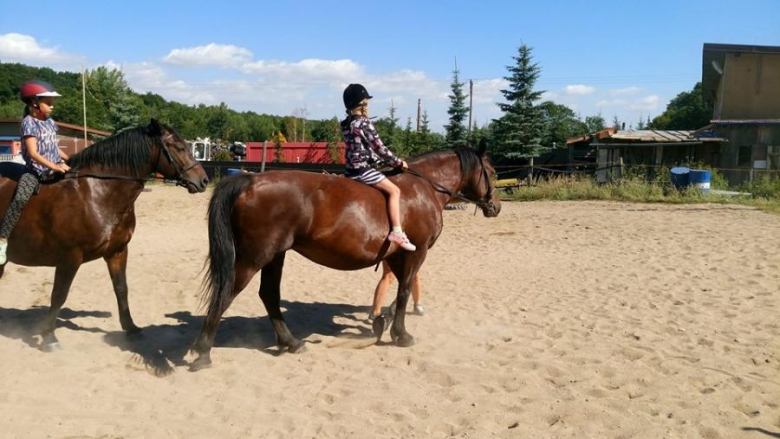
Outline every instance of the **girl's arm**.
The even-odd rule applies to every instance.
[[[37,139],[33,136],[29,136],[24,138],[25,144],[29,157],[44,166],[56,172],[66,172],[71,169],[65,164],[55,164],[48,160],[38,153],[37,146]]]
[[[405,162],[392,153],[383,143],[379,137],[377,132],[373,124],[370,120],[367,120],[365,124],[363,124],[361,134],[375,152],[384,160],[394,167],[400,167],[404,166]]]

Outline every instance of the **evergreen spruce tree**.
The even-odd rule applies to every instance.
[[[453,72],[453,81],[451,85],[452,94],[448,96],[450,100],[450,106],[448,110],[449,118],[449,124],[445,126],[446,133],[445,136],[447,145],[452,148],[465,146],[467,143],[467,129],[463,124],[468,115],[468,109],[465,104],[466,98],[463,91],[464,83],[460,82],[459,75],[460,71],[456,68]]]
[[[509,88],[501,91],[507,102],[498,104],[504,115],[495,121],[495,131],[498,150],[505,155],[528,157],[538,156],[550,147],[542,145],[544,123],[540,109],[535,103],[540,100],[543,91],[535,91],[534,86],[540,75],[540,67],[532,61],[531,48],[524,44],[519,47],[517,56],[513,57],[516,63],[512,66],[506,66],[510,76],[504,77],[509,83]]]

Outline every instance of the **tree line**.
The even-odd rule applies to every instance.
[[[509,86],[501,91],[504,101],[497,103],[503,115],[482,125],[468,126],[467,96],[459,69],[454,68],[448,112],[449,120],[442,135],[431,129],[427,113],[423,113],[419,129],[408,119],[402,123],[396,115],[396,108],[391,104],[387,115],[374,121],[384,141],[402,156],[413,156],[430,150],[475,144],[482,138],[489,139],[493,154],[510,158],[537,156],[553,148],[566,146],[566,139],[612,127],[620,129],[626,124],[614,117],[609,126],[601,114],[581,118],[567,106],[541,100],[543,91],[535,88],[542,69],[534,62],[531,48],[523,44],[519,48],[504,78]],[[128,85],[122,71],[102,66],[85,72],[87,120],[88,127],[113,132],[144,123],[153,117],[176,128],[184,138],[209,137],[223,142],[276,140],[328,142],[331,146],[341,141],[341,130],[338,118],[319,120],[305,119],[298,110],[292,115],[283,116],[231,110],[224,102],[217,105],[187,105],[168,100],[155,93],[136,94]],[[51,83],[63,97],[58,99],[56,106],[56,120],[83,126],[82,73],[61,72],[14,63],[0,63],[0,118],[21,118],[23,105],[18,98],[19,86],[25,81],[37,78]],[[663,113],[653,119],[639,120],[634,126],[638,129],[698,129],[708,124],[712,111],[701,98],[701,83],[697,83],[690,92],[683,92],[673,99]]]

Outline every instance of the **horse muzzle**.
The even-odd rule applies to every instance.
[[[181,179],[178,184],[179,185],[186,188],[190,194],[198,193],[202,193],[207,189],[208,185],[208,178],[204,176],[200,181],[196,182],[188,179]]]
[[[491,201],[480,205],[484,216],[490,218],[498,216],[500,212],[501,208],[501,204],[496,204]]]

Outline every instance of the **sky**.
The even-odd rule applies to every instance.
[[[701,78],[703,43],[714,43],[780,46],[780,0],[700,0],[680,1],[584,0],[531,2],[522,0],[376,1],[349,2],[324,0],[254,1],[48,1],[5,0],[0,6],[0,62],[15,62],[73,72],[104,65],[122,70],[132,90],[156,93],[170,100],[192,105],[225,103],[234,110],[280,115],[298,114],[316,120],[343,116],[342,90],[349,83],[363,83],[373,96],[371,115],[385,117],[393,105],[402,124],[415,119],[419,98],[433,130],[441,132],[447,122],[453,70],[458,67],[462,82],[473,80],[473,120],[480,125],[502,115],[496,103],[504,101],[500,90],[506,88],[507,69],[522,44],[529,46],[541,72],[535,90],[544,91],[543,98],[569,107],[582,118],[599,114],[610,124],[615,116],[629,127],[660,114],[677,94],[691,90]]]

